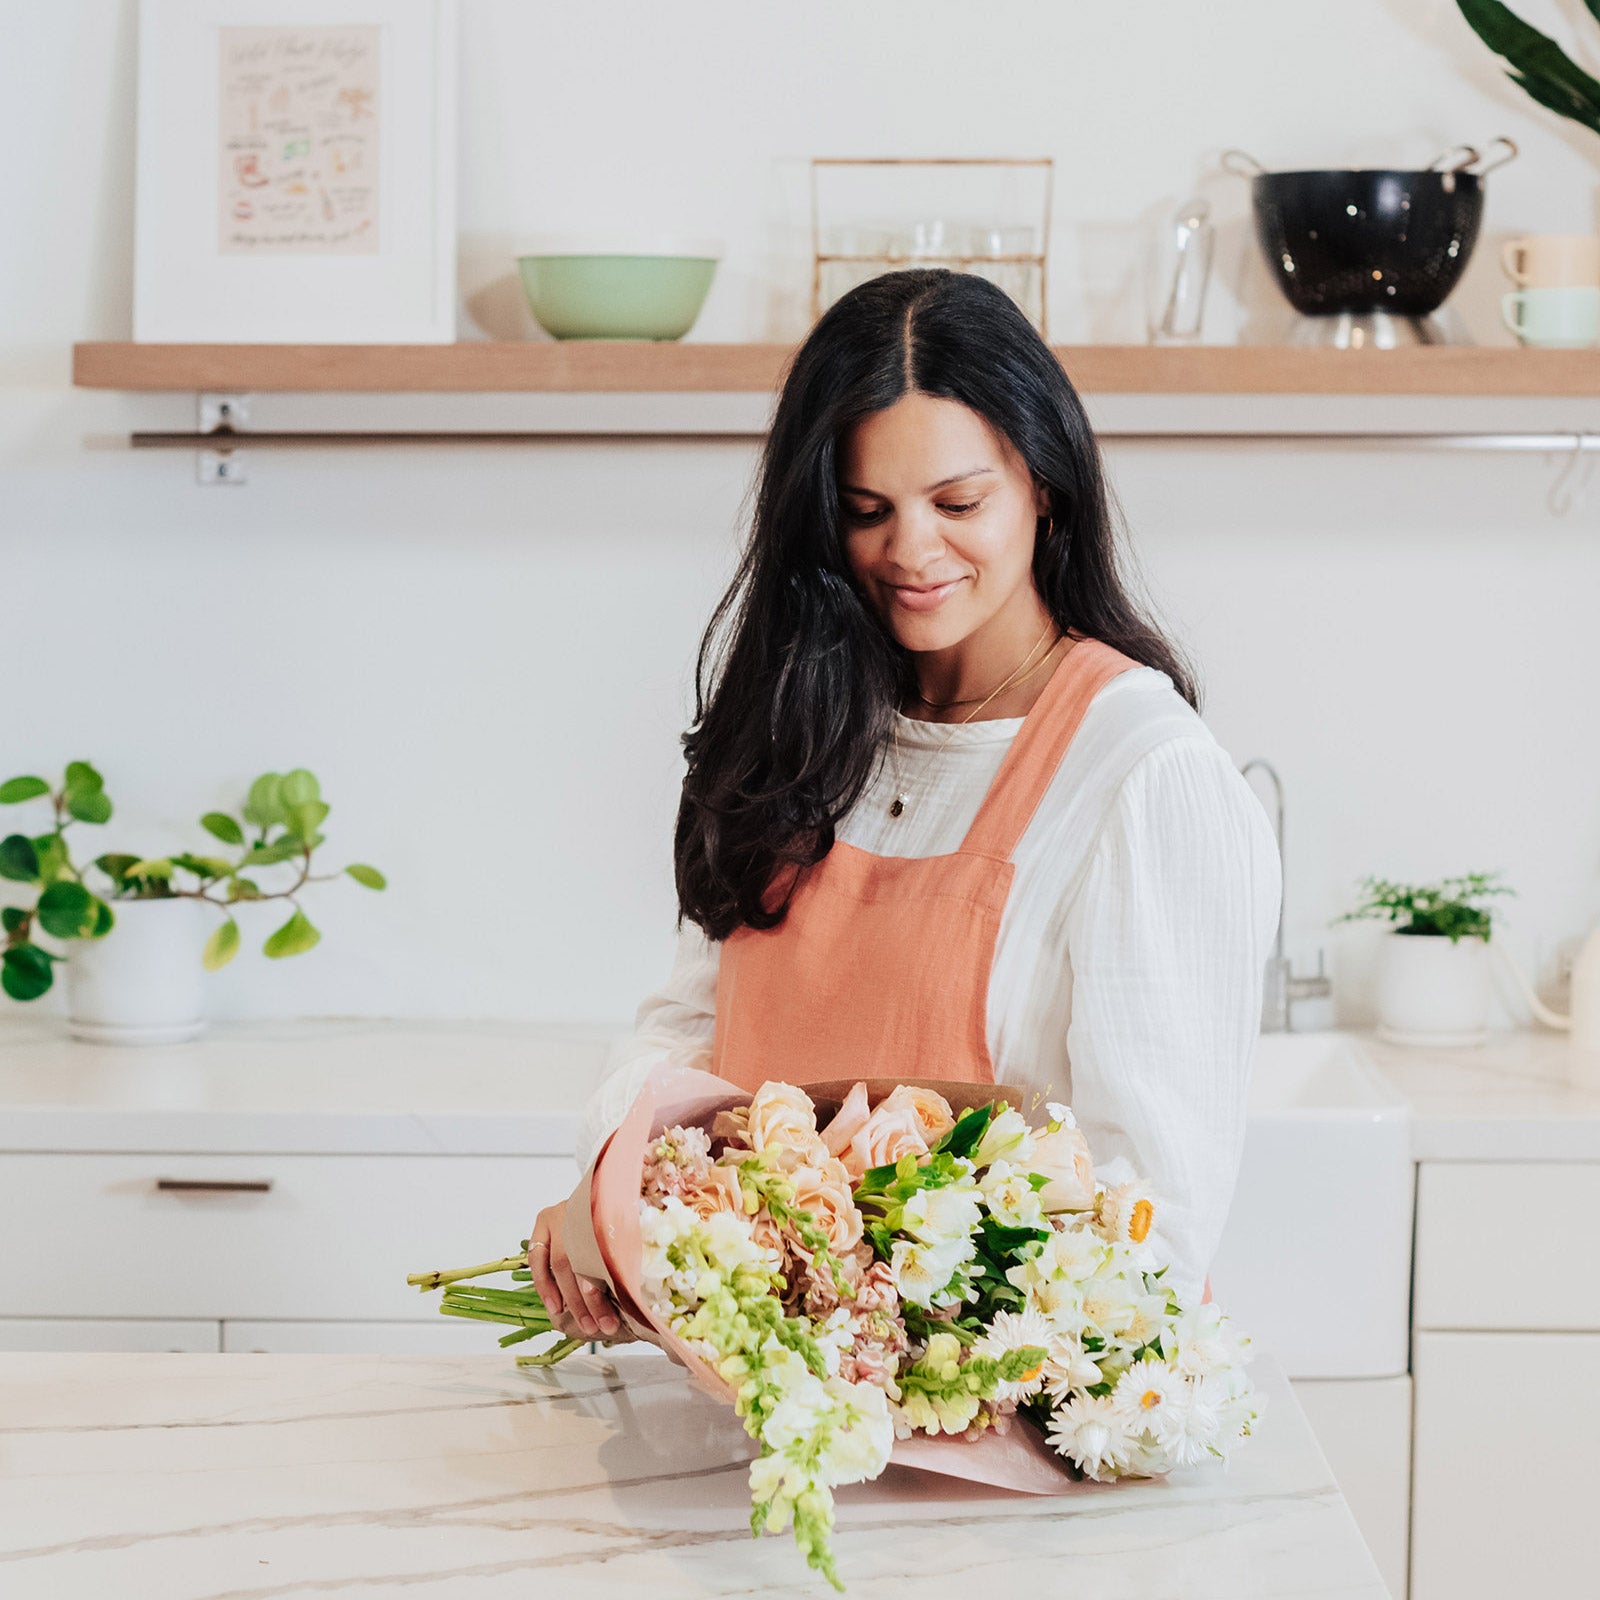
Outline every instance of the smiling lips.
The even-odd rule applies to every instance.
[[[937,608],[962,580],[958,578],[942,585],[924,588],[904,586],[891,586],[891,593],[896,605],[915,612],[926,612]]]

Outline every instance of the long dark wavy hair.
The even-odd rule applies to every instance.
[[[675,872],[680,912],[718,941],[743,924],[763,930],[782,922],[799,875],[833,847],[835,828],[868,783],[899,708],[918,686],[912,655],[891,635],[850,571],[836,477],[836,458],[848,428],[913,391],[958,401],[977,413],[1014,446],[1050,499],[1055,532],[1036,541],[1031,572],[1039,594],[1061,631],[1102,640],[1139,662],[1166,672],[1178,692],[1198,710],[1199,690],[1180,655],[1128,597],[1118,572],[1116,524],[1097,443],[1078,394],[1039,333],[1004,290],[973,274],[929,267],[892,272],[855,287],[830,307],[795,353],[781,388],[757,478],[752,532],[737,571],[706,627],[697,657],[695,725],[681,738],[688,762],[675,828]]]

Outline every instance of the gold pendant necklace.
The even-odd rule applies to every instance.
[[[1029,668],[1028,664],[1053,625],[1053,618],[1017,669],[977,705],[973,711],[952,726],[952,731],[933,751],[929,763],[924,763],[923,771],[948,746],[956,730],[975,718],[980,710],[1005,689],[1020,681],[1023,676],[1030,676],[1035,668]],[[894,728],[894,767],[896,774],[896,793],[888,809],[889,815],[894,818],[902,817],[911,799],[909,788],[899,777],[899,733],[897,722]],[[1041,666],[1064,636],[1059,634],[1036,666]]]

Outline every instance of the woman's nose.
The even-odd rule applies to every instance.
[[[914,572],[926,565],[930,557],[936,557],[943,548],[944,538],[935,515],[911,510],[897,513],[889,519],[886,529],[884,551],[897,565]]]

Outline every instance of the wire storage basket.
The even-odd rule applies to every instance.
[[[848,290],[882,273],[909,267],[942,267],[979,273],[1008,292],[1043,336],[1048,339],[1047,265],[1054,158],[882,158],[814,158],[810,164],[813,258],[811,306],[813,321]]]

